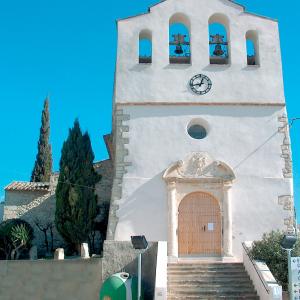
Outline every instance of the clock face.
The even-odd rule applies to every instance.
[[[190,81],[190,87],[193,92],[199,95],[203,95],[207,93],[211,90],[212,84],[211,80],[206,76],[202,74],[197,74],[199,75],[195,75]]]

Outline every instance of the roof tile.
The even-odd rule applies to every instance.
[[[50,189],[50,185],[49,183],[45,183],[27,182],[16,181],[14,182],[13,182],[7,186],[5,188],[6,191],[49,191]]]

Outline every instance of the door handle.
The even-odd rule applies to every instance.
[[[203,228],[204,232],[206,231],[206,227],[205,224]]]

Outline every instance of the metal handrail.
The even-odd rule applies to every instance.
[[[244,249],[251,262],[254,267],[256,272],[264,286],[268,294],[270,294],[270,290],[265,280],[259,271],[256,264],[255,263],[251,256],[248,248],[245,244],[246,243],[242,243]]]

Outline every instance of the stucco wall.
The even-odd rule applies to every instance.
[[[277,22],[269,19],[252,15],[244,12],[242,7],[226,0],[167,0],[151,8],[151,13],[118,21],[118,46],[115,94],[115,102],[120,103],[134,103],[159,102],[172,103],[176,102],[185,103],[233,103],[284,103],[284,97],[279,36]],[[216,13],[220,13],[229,19],[229,28],[231,60],[231,65],[209,65],[208,22],[210,17]],[[190,23],[191,49],[191,65],[169,64],[169,20],[176,13],[180,13],[186,16]],[[139,34],[142,30],[148,30],[152,32],[153,55],[151,64],[138,64]],[[245,35],[248,30],[256,30],[258,34],[258,44],[260,60],[260,66],[247,66],[246,42]],[[201,73],[211,78],[213,84],[212,89],[208,94],[201,96],[193,94],[188,86],[188,82],[194,75]]]
[[[23,190],[25,191],[6,191],[5,194],[5,204],[11,206],[16,206],[27,205],[31,203],[32,201],[49,193],[49,191],[35,191],[33,190],[29,191]]]
[[[241,243],[246,240],[255,240],[260,238],[263,233],[275,229],[286,230],[292,213],[293,202],[289,207],[284,207],[280,201],[280,197],[284,195],[293,195],[292,184],[292,179],[284,177],[285,160],[282,156],[282,150],[281,146],[286,136],[279,129],[282,125],[279,121],[281,116],[285,113],[285,108],[252,106],[245,107],[237,106],[136,106],[127,107],[123,106],[124,113],[130,115],[130,120],[125,122],[129,127],[126,161],[131,162],[133,166],[128,166],[123,177],[122,198],[117,202],[119,206],[117,213],[118,223],[115,236],[115,240],[129,240],[131,235],[145,234],[148,240],[167,240],[167,192],[166,185],[162,178],[163,172],[173,163],[186,157],[192,152],[206,151],[217,160],[223,161],[233,169],[236,177],[231,191],[233,235],[233,251],[234,255],[241,257]],[[208,136],[202,140],[192,139],[187,133],[187,126],[192,119],[200,117],[204,120],[208,130]]]
[[[54,261],[0,261],[0,300],[58,300],[56,299],[72,300],[76,299],[80,300],[84,299],[89,300],[93,300],[98,299],[102,280],[102,263],[101,259],[92,259],[88,260],[76,260]]]

